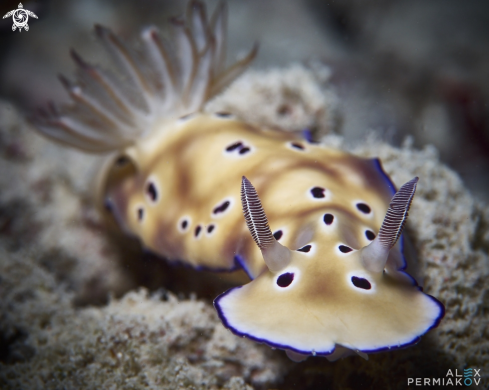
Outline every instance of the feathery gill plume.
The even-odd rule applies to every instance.
[[[220,2],[211,18],[207,19],[205,6],[201,1],[191,0],[187,8],[187,20],[176,18],[171,19],[173,37],[170,42],[163,39],[155,27],[146,27],[140,35],[141,50],[137,50],[127,45],[115,34],[105,27],[95,25],[95,32],[116,65],[118,74],[106,70],[86,62],[72,49],[71,55],[77,67],[77,81],[73,82],[60,75],[60,79],[74,103],[58,107],[52,103],[33,117],[34,124],[42,133],[60,143],[90,152],[98,153],[121,149],[150,134],[156,123],[185,115],[201,109],[205,102],[218,93],[244,71],[257,54],[257,45],[243,58],[225,69],[227,8],[225,2]]]

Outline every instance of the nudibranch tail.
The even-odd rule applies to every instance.
[[[105,27],[95,25],[96,37],[104,46],[117,68],[117,74],[86,63],[75,51],[71,52],[78,71],[77,81],[73,82],[62,76],[61,81],[75,104],[58,107],[51,105],[48,110],[41,110],[32,118],[35,125],[43,134],[56,141],[88,152],[99,153],[126,148],[152,132],[155,124],[178,118],[201,109],[208,100],[223,89],[244,71],[257,54],[256,44],[246,56],[225,69],[226,19],[227,8],[224,2],[219,3],[209,22],[206,16],[205,6],[201,1],[189,1],[187,12],[187,22],[176,18],[172,19],[173,37],[170,42],[166,42],[155,27],[144,28],[140,35],[142,50],[136,50],[125,44],[122,39]]]
[[[254,240],[262,252],[264,260],[270,271],[275,272],[279,272],[289,264],[291,260],[291,255],[290,250],[276,241],[270,229],[267,218],[257,193],[254,187],[247,178],[243,176],[241,188],[241,200],[245,219],[249,230]]]
[[[415,193],[418,181],[418,177],[416,177],[403,185],[397,193],[393,196],[378,235],[372,243],[362,249],[361,256],[362,262],[367,270],[374,272],[382,272],[386,263],[390,251],[397,242],[403,231],[408,215],[409,210]]]

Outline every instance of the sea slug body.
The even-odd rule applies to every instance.
[[[225,68],[226,24],[226,4],[221,2],[208,22],[203,2],[189,1],[186,23],[179,19],[172,19],[173,39],[167,43],[153,26],[141,32],[141,51],[133,50],[108,29],[97,25],[95,33],[111,54],[122,73],[122,79],[107,71],[87,63],[74,51],[72,55],[80,74],[78,82],[61,79],[75,104],[43,110],[34,121],[41,133],[63,144],[94,153],[108,153],[107,162],[101,171],[98,189],[100,203],[123,230],[138,237],[144,247],[171,261],[180,261],[196,268],[220,271],[243,268],[252,282],[229,290],[216,299],[215,306],[224,324],[235,333],[286,350],[291,359],[300,360],[309,355],[321,355],[333,360],[354,352],[365,358],[367,353],[413,345],[425,333],[438,324],[444,313],[443,304],[423,292],[405,271],[406,262],[402,253],[402,232],[418,181],[413,179],[396,191],[377,159],[366,159],[310,142],[288,132],[242,122],[228,113],[202,113],[203,105],[240,75],[257,55],[256,45],[243,59]]]

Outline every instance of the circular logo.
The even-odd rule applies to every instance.
[[[27,25],[28,19],[28,15],[25,9],[18,9],[14,11],[13,18],[13,22],[16,27],[21,28],[25,27]]]

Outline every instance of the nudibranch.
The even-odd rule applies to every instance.
[[[36,116],[35,125],[45,135],[63,144],[94,153],[108,153],[107,162],[101,169],[98,192],[104,211],[125,231],[139,238],[143,246],[170,261],[178,261],[197,268],[221,271],[243,268],[252,281],[244,286],[229,290],[215,300],[215,306],[224,324],[235,333],[285,350],[294,361],[313,354],[323,355],[333,360],[351,351],[361,354],[410,345],[440,321],[444,311],[442,304],[423,292],[405,271],[401,234],[417,181],[408,182],[394,197],[394,187],[376,159],[366,159],[304,140],[292,133],[245,123],[224,112],[203,113],[203,105],[243,72],[257,54],[256,44],[244,58],[225,68],[226,24],[226,4],[221,2],[208,22],[203,2],[190,1],[187,11],[187,22],[172,18],[173,38],[167,42],[154,27],[145,28],[140,36],[139,49],[133,49],[107,28],[96,26],[96,34],[117,64],[118,72],[113,73],[87,63],[75,51],[71,54],[78,68],[78,81],[60,78],[75,104],[59,108],[53,105]]]

